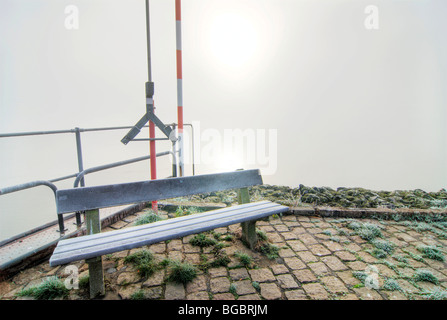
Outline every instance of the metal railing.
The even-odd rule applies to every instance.
[[[79,172],[49,180],[38,180],[8,187],[0,188],[0,196],[3,195],[28,189],[40,186],[48,186],[56,196],[57,186],[53,183],[60,181],[75,178],[73,188],[85,186],[84,176],[88,174],[117,167],[126,165],[150,159],[150,155],[130,159],[84,169],[83,164],[81,137],[82,132],[104,131],[113,130],[121,130],[134,128],[131,126],[121,126],[119,127],[114,127],[92,128],[86,129],[77,127],[73,129],[63,130],[26,132],[8,133],[0,133],[0,138],[43,135],[57,134],[74,133],[76,137],[76,145],[78,166]],[[177,176],[177,171],[176,169],[177,165],[175,145],[173,143],[171,151],[166,151],[155,154],[158,157],[172,155],[172,176]],[[183,124],[191,127],[192,139],[192,169],[193,175],[195,175],[194,158],[194,127],[190,124]],[[62,214],[58,214],[59,231],[62,236],[66,230],[64,224],[64,219]],[[82,224],[80,212],[76,212],[76,223],[78,227]],[[147,141],[150,139],[135,139],[135,141]],[[168,125],[175,129],[176,123]],[[169,140],[164,138],[158,138],[155,140]]]

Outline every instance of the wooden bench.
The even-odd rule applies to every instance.
[[[242,225],[242,240],[252,249],[257,242],[255,225],[256,221],[274,214],[285,212],[290,208],[268,201],[263,201],[250,203],[248,187],[262,184],[262,179],[259,170],[242,170],[233,172],[166,179],[102,186],[57,190],[56,195],[57,214],[80,211],[86,211],[86,225],[87,235],[59,241],[50,259],[50,266],[55,266],[85,259],[89,266],[90,294],[92,298],[105,293],[102,260],[101,256],[112,253],[139,247],[163,241],[182,237],[238,223]],[[143,225],[124,228],[119,230],[100,233],[100,227],[99,208],[127,204],[153,201],[226,190],[238,188],[238,205],[191,215],[173,218]]]

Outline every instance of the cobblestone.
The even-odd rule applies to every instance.
[[[360,223],[368,221],[383,227],[383,239],[395,244],[394,251],[383,258],[374,257],[374,244],[363,239],[352,230],[346,227],[347,223],[339,218],[285,215],[258,222],[258,228],[264,231],[269,241],[280,247],[278,257],[270,260],[259,252],[247,249],[239,239],[240,229],[237,225],[218,229],[219,234],[233,236],[233,240],[223,241],[227,246],[223,249],[232,261],[228,266],[198,268],[198,276],[188,284],[174,283],[168,280],[169,267],[159,270],[144,280],[138,273],[136,267],[124,262],[125,257],[139,250],[135,249],[115,253],[104,260],[107,296],[103,299],[132,299],[134,293],[141,291],[146,299],[179,300],[257,300],[261,299],[274,300],[278,299],[297,300],[313,299],[318,300],[334,299],[347,300],[391,300],[424,299],[426,291],[447,290],[447,262],[423,257],[417,246],[424,244],[446,247],[447,241],[433,233],[419,232],[413,228],[407,228],[404,222],[355,219]],[[187,262],[200,266],[215,259],[213,248],[202,248],[189,244],[190,236],[151,245],[146,248],[152,252],[158,261],[168,258]],[[63,267],[50,268],[47,261],[25,270],[10,279],[0,282],[0,300],[30,299],[16,296],[22,289],[37,285],[48,276],[66,277]],[[428,270],[438,279],[438,283],[420,282],[415,283],[412,277],[418,269]],[[400,291],[387,291],[382,288],[385,279],[395,279],[400,287]],[[235,256],[235,252],[244,252],[252,258],[252,264],[244,267]],[[372,289],[357,276],[363,274],[377,280],[379,287]],[[88,299],[88,290],[81,289],[68,295],[72,299]],[[136,219],[132,217],[123,222],[112,225],[110,229],[126,228]],[[77,267],[81,276],[89,273],[84,260],[73,264]]]
[[[249,270],[250,275],[252,280],[258,282],[262,282],[273,281],[276,279],[271,270],[267,268],[261,268],[263,269],[259,269]]]
[[[276,283],[262,283],[260,286],[261,295],[264,299],[269,300],[276,300],[281,298],[281,292]]]

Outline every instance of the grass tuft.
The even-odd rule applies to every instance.
[[[431,271],[423,269],[418,269],[414,275],[413,276],[414,281],[418,282],[419,281],[425,281],[430,282],[436,285],[440,282],[439,281],[438,279]]]
[[[237,289],[235,285],[236,284],[230,284],[229,291],[235,298],[236,300],[239,297],[237,293]]]
[[[206,247],[213,246],[217,244],[217,240],[213,239],[209,237],[205,234],[203,233],[199,233],[201,234],[196,234],[194,237],[190,239],[189,243],[192,245],[202,247],[200,248]]]
[[[357,234],[363,239],[369,241],[371,241],[378,237],[382,237],[382,234],[380,229],[377,225],[369,223],[365,223],[358,229],[357,230]]]
[[[365,272],[361,271],[354,271],[353,270],[352,275],[363,283],[364,283],[366,279],[368,276]]]
[[[131,294],[130,299],[133,300],[145,300],[145,295],[144,291],[140,289],[140,290],[137,291]]]
[[[134,223],[134,225],[141,225],[151,223],[162,220],[164,219],[162,218],[154,212],[152,211],[148,211],[150,212],[147,212],[138,217]]]
[[[170,263],[171,268],[170,273],[167,280],[173,282],[185,284],[193,280],[197,275],[198,270],[195,266],[189,263],[183,263],[179,261],[175,260]]]
[[[175,216],[177,217],[194,214],[197,213],[203,212],[203,210],[199,208],[195,207],[190,207],[184,208],[181,206],[180,206],[176,209]]]
[[[232,261],[224,251],[217,251],[215,254],[215,259],[207,264],[209,265],[207,266],[215,268],[223,266],[226,267]]]
[[[55,277],[49,277],[44,280],[40,285],[23,290],[22,290],[16,295],[21,297],[26,296],[30,296],[38,300],[52,300],[59,297],[65,297],[68,295],[69,289],[67,289],[62,281],[58,277],[54,276]]]
[[[392,254],[395,248],[395,245],[392,243],[386,240],[379,239],[375,239],[371,241],[371,244],[375,246],[376,248],[381,250],[385,252],[388,256],[388,254]]]
[[[279,257],[278,252],[279,252],[279,248],[275,245],[268,243],[266,243],[259,248],[260,252],[266,256],[269,260],[273,260]]]
[[[382,287],[382,289],[390,291],[400,291],[401,289],[400,285],[399,284],[395,279],[389,278],[387,278]]]
[[[352,230],[357,230],[361,228],[362,226],[362,224],[356,221],[353,221],[349,223],[346,227]]]
[[[238,258],[242,265],[246,266],[250,266],[253,262],[253,258],[249,255],[238,251],[234,254],[236,258]]]
[[[137,270],[141,277],[146,278],[153,274],[153,273],[159,269],[159,267],[154,258],[152,253],[147,250],[140,250],[128,256],[124,259],[124,263],[131,263],[135,265]]]
[[[443,262],[445,261],[445,258],[441,250],[434,246],[422,245],[417,247],[418,251],[421,251],[419,252],[423,253],[423,257],[429,258],[435,260],[437,260]]]
[[[441,289],[437,287],[432,290],[423,292],[423,295],[425,299],[430,300],[447,300],[447,291]]]
[[[259,240],[262,241],[267,241],[268,239],[266,232],[262,230],[258,229],[256,229],[256,233]]]
[[[387,257],[388,256],[387,252],[379,248],[375,248],[377,249],[374,249],[371,253],[373,256],[379,259],[383,259]]]

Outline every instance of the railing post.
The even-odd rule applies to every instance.
[[[77,152],[78,168],[80,173],[84,170],[83,167],[82,147],[81,142],[80,130],[77,126],[75,129],[76,142]],[[82,224],[81,219],[81,212],[76,212],[76,224],[79,228]],[[82,177],[80,181],[81,188],[85,186],[84,177]]]
[[[67,230],[64,225],[64,221],[63,216],[62,214],[57,214],[59,229],[59,230],[61,237],[64,235],[66,230]]]

